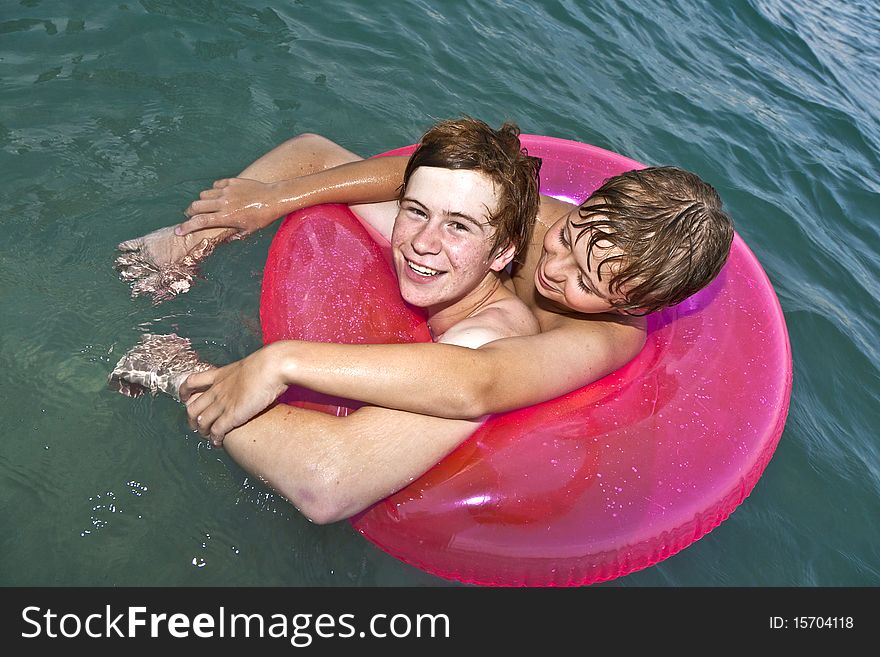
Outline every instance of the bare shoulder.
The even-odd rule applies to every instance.
[[[353,212],[365,226],[375,241],[382,243],[390,243],[392,232],[398,209],[398,201],[390,201],[351,205],[350,208]],[[382,238],[377,240],[377,235]]]
[[[535,335],[541,331],[537,320],[525,303],[515,296],[511,295],[488,305],[473,315],[457,323],[443,334],[438,342],[473,348],[477,348],[490,342],[504,338]]]
[[[605,360],[612,366],[617,367],[632,359],[645,345],[647,323],[645,318],[610,313],[598,315],[571,314],[567,315],[552,313],[538,309],[537,314],[543,333],[552,337],[554,341],[590,354],[590,357]]]
[[[521,383],[528,382],[532,393],[539,390],[544,398],[551,398],[591,383],[623,366],[639,354],[644,345],[646,333],[643,319],[606,314],[593,316],[558,316],[551,322],[541,322],[542,332],[534,335],[495,341],[482,346],[481,350],[497,353],[500,358],[507,359],[509,373]]]
[[[564,214],[570,211],[577,206],[569,202],[545,195],[540,195],[540,203],[538,216],[540,220],[552,223]]]

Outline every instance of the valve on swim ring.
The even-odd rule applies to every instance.
[[[491,417],[477,432],[421,478],[352,519],[355,529],[389,554],[436,575],[465,582],[500,585],[574,586],[612,579],[649,566],[685,548],[722,522],[750,493],[776,448],[787,414],[791,388],[791,353],[784,319],[775,294],[758,261],[737,234],[728,262],[713,284],[677,306],[649,316],[647,345],[632,362],[595,383],[543,404]],[[349,342],[427,341],[429,337],[421,314],[401,302],[395,278],[380,247],[370,248],[368,235],[353,215],[337,206],[322,206],[289,216],[274,239],[266,267],[261,304],[265,342],[286,338]],[[524,134],[520,136],[529,153],[542,158],[542,193],[582,200],[606,178],[642,164],[583,143]],[[309,397],[306,403],[338,414],[356,406],[346,400]],[[358,257],[363,266],[328,281],[326,270]],[[303,222],[323,232],[328,224],[343,224],[331,238],[315,238]],[[331,291],[323,298],[311,297],[311,292],[326,285]],[[355,299],[349,296],[354,282],[363,286]],[[412,146],[385,154],[409,154]]]

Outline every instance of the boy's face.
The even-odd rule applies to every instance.
[[[578,312],[592,314],[616,311],[610,300],[614,298],[608,287],[610,267],[604,267],[601,280],[598,274],[599,264],[606,258],[620,253],[619,249],[601,240],[594,246],[588,267],[586,249],[584,245],[588,244],[589,234],[579,238],[582,232],[590,229],[573,227],[571,221],[579,219],[578,208],[574,208],[550,226],[544,237],[544,249],[535,271],[535,287],[541,295],[561,306]]]
[[[396,218],[392,234],[392,254],[402,296],[409,303],[420,307],[439,310],[461,302],[468,303],[469,296],[475,294],[490,271],[501,271],[513,256],[512,249],[493,256],[491,249],[495,232],[488,222],[490,216],[497,208],[498,201],[492,181],[483,174],[468,170],[455,170],[432,167],[418,167],[410,178]],[[474,299],[475,307],[480,299]]]

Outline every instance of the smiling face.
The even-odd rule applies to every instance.
[[[561,307],[583,313],[591,314],[616,311],[611,301],[615,298],[608,289],[608,282],[611,272],[608,267],[602,268],[602,278],[599,277],[599,264],[606,258],[621,253],[609,243],[600,240],[594,247],[588,264],[586,247],[588,235],[579,236],[587,228],[575,228],[571,223],[579,218],[578,207],[564,215],[549,228],[544,236],[543,253],[535,270],[534,282],[537,290],[542,296]]]
[[[494,272],[501,271],[513,257],[513,246],[493,255],[491,251],[495,230],[488,222],[498,203],[493,183],[486,175],[470,170],[455,170],[424,166],[415,170],[408,182],[395,222],[392,234],[392,254],[402,296],[408,303],[428,309],[430,315],[453,306],[466,314],[471,303],[475,308],[484,297]]]

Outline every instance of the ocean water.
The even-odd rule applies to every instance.
[[[259,346],[258,302],[261,272],[271,232],[224,248],[204,265],[205,278],[191,292],[155,308],[144,298],[133,301],[111,267],[117,242],[178,221],[189,202],[216,178],[232,175],[276,144],[302,131],[319,132],[366,156],[412,142],[436,119],[470,113],[493,124],[512,118],[526,131],[589,142],[649,164],[675,164],[695,171],[718,188],[739,232],[764,266],[784,309],[795,362],[789,419],[777,451],[751,495],[717,530],[660,564],[599,586],[877,586],[880,582],[880,358],[875,337],[880,333],[880,161],[880,7],[874,2],[766,0],[601,3],[565,1],[457,0],[447,2],[146,0],[4,0],[0,6],[0,562],[0,586],[126,586],[453,586],[382,553],[344,523],[316,527],[218,451],[209,449],[188,430],[180,406],[165,398],[130,400],[106,389],[106,376],[118,358],[145,331],[186,334],[215,363],[240,358]]]

